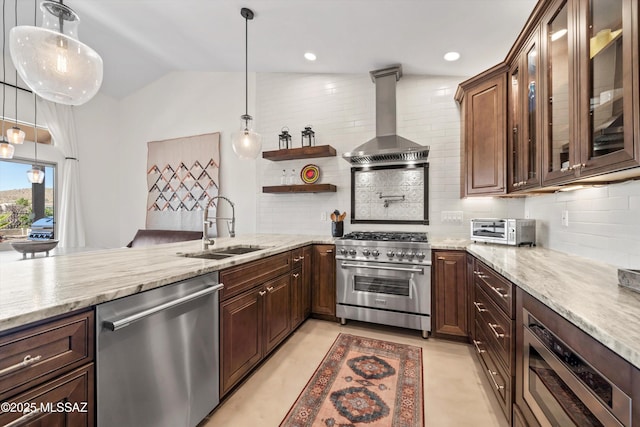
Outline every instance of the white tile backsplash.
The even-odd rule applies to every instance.
[[[627,182],[527,198],[525,202],[525,210],[538,221],[537,236],[539,244],[557,250],[586,257],[626,268],[640,269],[640,182],[636,181]],[[569,212],[569,226],[563,226],[561,220],[563,210]]]
[[[465,78],[405,75],[397,84],[397,134],[421,144],[430,146],[429,164],[429,226],[417,225],[350,224],[350,164],[341,158],[342,154],[375,137],[375,87],[368,74],[319,74],[263,73],[257,75],[256,104],[256,128],[263,137],[263,150],[278,149],[278,135],[283,126],[289,127],[294,147],[301,147],[300,132],[309,123],[316,133],[316,145],[328,144],[337,149],[337,157],[272,162],[263,159],[257,162],[258,171],[257,232],[330,234],[330,222],[321,220],[323,212],[329,213],[336,209],[347,212],[345,231],[366,230],[428,231],[432,236],[453,237],[469,237],[469,219],[480,216],[501,217],[524,217],[524,202],[520,199],[503,199],[489,198],[473,201],[460,198],[460,108],[453,98],[457,85]],[[337,193],[297,194],[261,194],[261,186],[279,184],[282,169],[299,171],[309,162],[320,167],[320,183],[331,183],[337,186]],[[443,222],[441,216],[442,211],[464,211],[462,223]]]

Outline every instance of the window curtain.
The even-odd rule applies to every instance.
[[[71,106],[58,104],[39,99],[38,105],[47,126],[57,147],[65,157],[64,164],[62,168],[62,184],[60,200],[56,207],[55,217],[57,225],[57,237],[60,247],[67,248],[85,247],[85,233],[80,198],[80,189],[78,147],[74,112]]]

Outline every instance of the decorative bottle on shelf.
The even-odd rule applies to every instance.
[[[295,185],[297,182],[295,169],[292,169],[290,174],[287,180],[287,185]]]
[[[280,178],[280,185],[286,185],[287,183],[286,171],[284,168],[282,171],[282,174]]]

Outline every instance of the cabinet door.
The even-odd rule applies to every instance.
[[[466,259],[466,252],[460,251],[434,251],[434,282],[433,286],[434,292],[434,312],[435,322],[434,333],[464,337],[468,337],[468,322],[467,317],[468,311],[466,285],[467,266]]]
[[[480,83],[465,95],[465,113],[464,124],[466,176],[466,195],[505,194],[505,174],[506,164],[505,160],[506,140],[506,74],[500,74]]]
[[[336,304],[335,269],[335,245],[314,245],[313,262],[312,292],[312,313],[327,316],[335,316]]]
[[[578,163],[576,118],[577,114],[575,78],[573,71],[575,67],[574,55],[576,38],[574,13],[575,7],[573,0],[556,0],[542,19],[541,29],[542,35],[541,52],[543,73],[543,117],[544,131],[542,136],[543,152],[542,172],[544,186],[574,179],[575,173],[571,165]]]
[[[509,191],[516,191],[539,186],[541,181],[539,170],[540,166],[539,143],[539,128],[542,122],[539,91],[540,84],[539,71],[539,32],[535,31],[524,46],[520,54],[516,59],[510,71],[509,92],[509,126],[510,130],[508,163]]]
[[[92,363],[85,366],[12,398],[6,401],[30,405],[35,405],[35,411],[25,414],[16,411],[12,412],[0,412],[0,425],[10,425],[29,427],[85,427],[94,426],[95,409],[94,398],[94,365]]]
[[[263,353],[263,306],[261,293],[267,292],[260,287],[246,292],[234,298],[220,304],[220,351],[221,359],[220,392],[221,396],[228,392],[233,386],[261,360]]]
[[[290,276],[287,274],[269,282],[265,283],[264,288],[266,292],[264,296],[264,329],[265,355],[268,353],[288,335],[291,330],[291,305]]]
[[[610,171],[625,167],[638,165],[634,144],[634,121],[637,131],[637,112],[633,107],[638,105],[638,35],[637,26],[638,18],[637,1],[627,0],[580,0],[578,22],[580,70],[580,139],[581,143],[580,160],[574,167],[579,167],[577,176],[582,176]]]
[[[307,246],[303,248],[303,256],[304,258],[302,272],[302,292],[301,299],[303,311],[303,320],[309,317],[311,313],[311,289],[313,257],[313,250],[312,246]]]
[[[291,294],[291,326],[294,330],[304,319],[304,305],[303,284],[302,269],[298,268],[291,272],[290,284]]]

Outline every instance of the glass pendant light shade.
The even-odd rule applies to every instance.
[[[28,179],[31,183],[38,184],[42,184],[44,180],[45,176],[45,172],[41,169],[37,167],[33,167],[33,168],[28,171],[27,170],[27,175]]]
[[[252,121],[252,117],[248,115],[243,115],[241,118],[241,129],[232,135],[232,146],[235,153],[240,159],[255,159],[260,153],[262,146],[261,142],[262,136],[254,131],[253,130],[251,125]]]
[[[25,139],[25,132],[23,131],[18,127],[15,126],[7,130],[6,134],[8,141],[12,144],[23,144],[23,143]]]
[[[9,159],[13,158],[15,148],[13,145],[3,141],[4,142],[0,142],[0,158],[5,159]]]
[[[43,13],[42,27],[28,26],[17,26],[11,29],[9,46],[12,60],[21,78],[33,91],[44,99],[65,105],[81,105],[90,100],[100,88],[103,78],[103,62],[100,56],[91,48],[78,40],[77,32],[79,17],[75,12],[64,4],[51,1],[43,1],[40,7]]]

